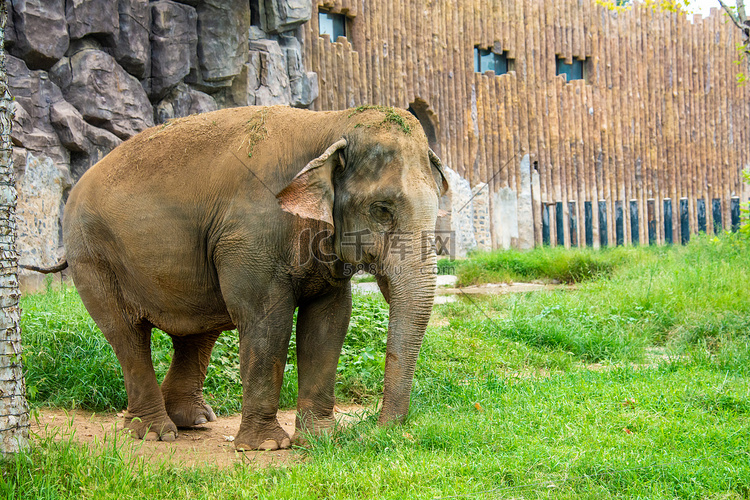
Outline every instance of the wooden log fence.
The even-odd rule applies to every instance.
[[[506,188],[518,195],[518,209],[519,233],[528,230],[534,244],[605,246],[688,242],[692,233],[730,230],[739,226],[739,204],[747,201],[750,190],[742,181],[741,170],[750,167],[750,87],[735,83],[737,47],[741,34],[718,9],[707,18],[657,11],[640,3],[616,13],[589,0],[318,0],[311,21],[302,27],[306,67],[319,74],[320,95],[312,107],[323,111],[374,103],[418,110],[417,117],[435,131],[430,142],[446,164],[474,186],[488,182],[492,206],[495,194]],[[474,72],[474,48],[488,49],[507,58],[510,72],[500,75]],[[329,36],[319,36],[318,9],[343,15],[347,18],[347,37],[331,42]],[[558,58],[564,63],[583,62],[584,79],[568,81],[557,73]],[[489,228],[496,247],[502,221]],[[523,173],[524,157],[531,166],[531,181]],[[530,188],[530,201],[519,195]]]

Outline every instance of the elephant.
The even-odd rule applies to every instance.
[[[203,396],[203,386],[213,346],[221,332],[238,330],[242,395],[242,419],[234,441],[237,450],[289,448],[293,441],[276,419],[295,309],[299,388],[294,438],[306,432],[320,432],[333,425],[335,375],[352,308],[351,276],[361,268],[373,273],[390,307],[383,394],[378,423],[403,422],[407,415],[416,361],[431,313],[436,285],[436,258],[433,242],[439,198],[448,188],[442,164],[430,148],[418,121],[406,111],[372,105],[343,111],[319,112],[278,106],[230,108],[182,118],[146,130],[124,142],[86,172],[71,190],[64,211],[62,226],[65,257],[58,269],[67,266],[85,307],[111,345],[122,368],[128,403],[124,425],[135,438],[170,441],[178,437],[178,428],[203,424],[217,418]],[[151,331],[155,326],[170,335],[175,350],[168,372],[159,386],[150,355]]]

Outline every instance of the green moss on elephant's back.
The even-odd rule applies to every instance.
[[[410,135],[412,130],[412,128],[403,117],[397,112],[395,108],[381,105],[364,105],[356,107],[350,114],[349,118],[368,110],[376,110],[384,113],[384,118],[380,125],[393,124],[400,128],[403,133]],[[363,124],[359,124],[355,127],[364,126]]]

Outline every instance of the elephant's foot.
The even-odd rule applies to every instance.
[[[295,433],[293,437],[293,444],[297,446],[305,447],[309,444],[307,436],[311,435],[315,436],[330,433],[336,424],[333,412],[326,415],[316,415],[310,411],[297,414],[295,428]]]
[[[167,442],[173,441],[178,437],[177,428],[166,414],[161,416],[153,417],[137,416],[127,411],[124,418],[124,428],[128,430],[134,438],[155,441],[159,440]]]
[[[244,419],[236,436],[234,441],[236,449],[240,451],[253,450],[261,450],[270,451],[289,448],[291,447],[291,441],[289,435],[281,427],[275,417],[273,421],[260,424],[254,424],[245,423]]]
[[[216,416],[211,407],[205,401],[202,397],[194,397],[187,399],[177,400],[177,398],[165,398],[165,404],[167,412],[172,421],[179,427],[190,427],[207,423],[216,420]]]

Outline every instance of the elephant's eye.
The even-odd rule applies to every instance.
[[[371,216],[379,223],[384,224],[388,224],[392,222],[393,216],[391,212],[388,207],[381,203],[376,203],[371,206],[370,211]]]

